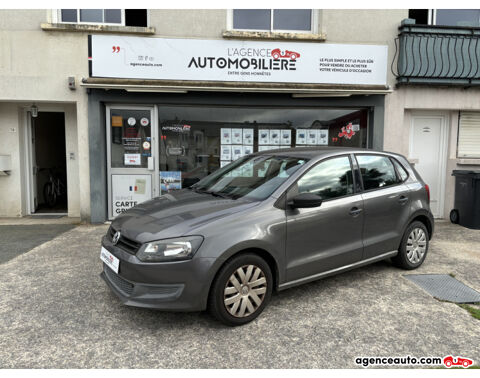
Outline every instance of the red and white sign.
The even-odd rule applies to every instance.
[[[258,82],[373,85],[386,85],[387,73],[387,58],[388,54],[386,45],[373,45],[262,41],[181,39],[122,36],[116,35],[91,35],[90,39],[92,55],[91,60],[91,77],[171,80]]]
[[[141,165],[141,154],[124,154],[124,165]]]

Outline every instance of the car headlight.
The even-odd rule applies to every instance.
[[[142,246],[137,254],[138,259],[144,262],[162,262],[184,260],[191,259],[200,246],[203,241],[203,237],[199,236],[188,236],[179,238],[154,241],[147,243]]]

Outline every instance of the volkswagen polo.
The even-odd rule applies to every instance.
[[[388,258],[396,265],[405,269],[416,269],[426,258],[434,224],[429,205],[429,189],[415,170],[402,155],[361,149],[304,147],[260,152],[242,158],[220,169],[188,188],[169,192],[136,206],[114,219],[107,233],[102,239],[101,258],[103,262],[102,276],[112,291],[127,305],[178,311],[198,311],[207,309],[218,319],[228,325],[240,325],[255,319],[265,308],[273,291],[279,291]]]

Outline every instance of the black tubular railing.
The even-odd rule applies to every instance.
[[[408,19],[403,21],[399,29],[399,36],[395,40],[395,54],[392,64],[392,71],[397,78],[397,85],[412,84],[447,85],[458,86],[480,86],[480,28],[468,27],[454,27],[419,25],[414,24],[412,20]]]

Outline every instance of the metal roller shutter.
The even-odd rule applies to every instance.
[[[458,157],[463,157],[480,158],[480,112],[460,112],[459,128],[458,141]]]

